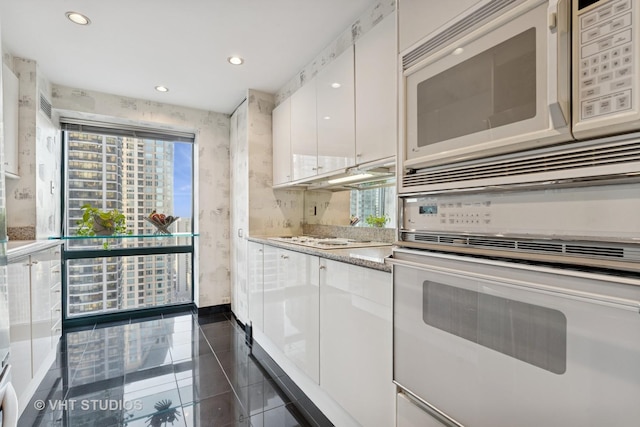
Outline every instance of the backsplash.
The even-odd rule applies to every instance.
[[[356,240],[369,240],[390,243],[397,241],[397,232],[395,228],[356,227],[348,226],[322,225],[318,224],[303,224],[303,234],[325,237],[333,237],[346,238]]]

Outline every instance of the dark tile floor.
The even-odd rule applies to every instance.
[[[106,324],[65,333],[60,342],[57,358],[20,419],[19,426],[91,426],[102,427],[121,426],[140,427],[171,426],[189,427],[204,426],[282,427],[331,425],[321,412],[307,399],[259,346],[254,346],[253,354],[246,344],[244,332],[230,313],[201,316],[190,312],[171,316]]]

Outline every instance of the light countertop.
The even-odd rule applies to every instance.
[[[265,237],[249,237],[248,240],[251,241],[316,256],[333,260],[352,264],[387,272],[391,272],[391,265],[385,262],[386,258],[391,255],[393,246],[391,244],[379,246],[336,249],[321,249],[310,247],[279,241],[271,240]]]
[[[14,240],[7,241],[7,252],[8,262],[13,262],[21,258],[36,252],[63,244],[60,240],[22,240],[18,241]]]

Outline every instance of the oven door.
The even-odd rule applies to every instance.
[[[569,128],[570,73],[569,68],[569,5],[567,0],[537,1],[522,3],[462,38],[427,56],[404,72],[406,89],[406,128],[405,167],[415,169],[541,146],[572,139]],[[445,37],[456,26],[435,37]],[[473,17],[467,17],[463,22],[474,21]]]
[[[438,412],[463,425],[505,427],[636,425],[640,416],[638,401],[640,394],[640,281],[618,277],[563,271],[545,267],[476,259],[406,250],[394,251],[394,381]]]

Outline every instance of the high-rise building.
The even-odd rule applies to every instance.
[[[66,210],[67,229],[70,235],[75,234],[76,224],[83,214],[81,207],[87,203],[104,210],[122,209],[122,177],[120,172],[122,157],[122,138],[110,136],[72,132],[67,134],[67,187]],[[121,294],[119,283],[122,275],[122,264],[120,258],[98,258],[69,260],[68,265],[67,287],[68,305],[67,309],[70,316],[87,313],[116,310],[120,308]],[[72,251],[95,246],[98,242],[83,240],[72,240],[67,243]]]
[[[173,178],[174,159],[173,142],[72,132],[67,132],[67,228],[69,236],[75,234],[76,222],[82,215],[81,206],[87,203],[104,210],[117,209],[126,214],[127,228],[133,235],[152,235],[157,231],[154,225],[146,220],[152,211],[170,214],[173,208],[174,183]],[[185,257],[180,254],[155,254],[142,256],[110,257],[69,260],[67,281],[68,303],[69,316],[155,306],[184,300],[184,294],[178,291],[178,260]],[[111,239],[109,245],[114,248],[155,246],[163,243],[162,239],[128,238],[124,239]],[[71,250],[96,249],[102,245],[103,240],[93,239],[83,239],[69,241]]]

